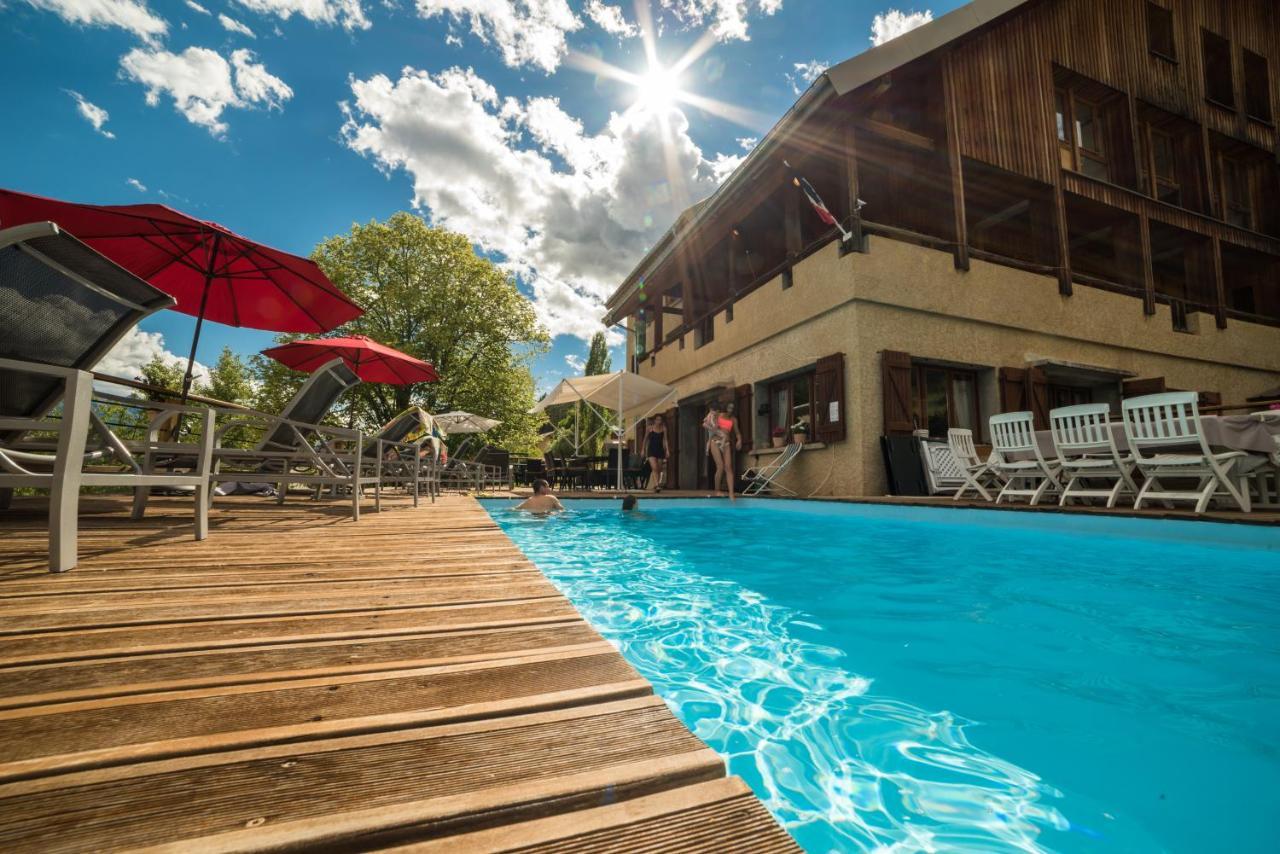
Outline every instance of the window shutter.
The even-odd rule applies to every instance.
[[[1026,370],[1027,406],[1033,414],[1035,429],[1044,430],[1049,429],[1049,414],[1050,408],[1047,376],[1042,368],[1038,366],[1034,366]]]
[[[754,431],[755,417],[753,409],[753,390],[750,384],[736,386],[734,394],[735,400],[735,413],[738,426],[742,439],[744,451],[751,449],[754,437]]]
[[[1154,378],[1134,379],[1124,380],[1122,384],[1122,397],[1128,398],[1152,394],[1162,393],[1166,391],[1165,377],[1156,377]]]
[[[1222,398],[1221,393],[1212,391],[1199,391],[1198,408],[1203,409],[1206,407],[1215,407],[1222,405]]]
[[[830,443],[844,441],[846,437],[847,415],[844,398],[844,353],[837,353],[817,360],[814,377],[815,437],[819,442]],[[909,371],[908,367],[908,391],[909,387]]]
[[[1005,413],[1025,411],[1027,407],[1027,389],[1026,370],[1021,368],[1001,367],[998,374],[1000,398],[1000,412]]]
[[[679,426],[678,407],[673,407],[663,415],[667,434],[668,455],[667,462],[667,488],[676,489],[680,487],[679,470],[679,452],[678,448]]]
[[[914,428],[911,403],[911,356],[904,352],[885,350],[882,354],[882,370],[884,426],[885,435],[911,433]]]

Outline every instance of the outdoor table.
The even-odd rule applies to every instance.
[[[1210,447],[1227,450],[1236,450],[1268,455],[1275,454],[1278,447],[1277,442],[1280,435],[1280,418],[1266,417],[1268,413],[1250,413],[1252,414],[1225,416],[1205,415],[1200,416],[1202,429]],[[1048,459],[1056,458],[1057,454],[1050,430],[1040,430],[1036,432],[1037,442],[1043,455]],[[1118,450],[1126,452],[1129,448],[1122,421],[1114,421],[1109,425]]]

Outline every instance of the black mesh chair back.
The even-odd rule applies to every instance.
[[[0,357],[89,371],[138,322],[155,311],[173,306],[176,301],[49,222],[27,224],[0,231]],[[64,390],[60,380],[21,372],[0,371],[0,417],[42,417],[57,405]]]
[[[313,372],[280,414],[281,419],[309,424],[319,424],[344,392],[361,381],[341,358],[335,358]],[[258,447],[259,451],[288,451],[297,449],[299,441],[298,435],[293,428],[285,424],[279,424],[264,438]]]

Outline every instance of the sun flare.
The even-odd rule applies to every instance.
[[[636,105],[651,110],[662,110],[670,107],[682,98],[683,94],[680,87],[680,75],[676,69],[653,65],[643,74],[637,77],[634,84],[637,91]]]

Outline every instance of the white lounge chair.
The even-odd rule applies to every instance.
[[[949,443],[927,438],[920,438],[921,456],[929,495],[954,494],[965,485],[964,470],[952,451]]]
[[[1005,483],[992,466],[997,456],[993,453],[989,459],[984,461],[978,453],[974,442],[972,430],[965,428],[952,428],[948,430],[947,444],[963,478],[963,482],[952,498],[958,500],[971,490],[988,502],[993,498],[987,489],[998,490]]]
[[[141,468],[136,453],[157,450],[159,442],[143,443],[131,450],[94,409],[93,367],[140,319],[174,304],[173,299],[117,265],[48,221],[0,230],[0,508],[6,506],[14,488],[23,487],[49,491],[49,561],[51,572],[69,571],[77,562],[79,492],[85,486],[166,487],[194,488],[194,539],[204,539],[208,532],[206,499],[213,432],[212,412],[129,399],[115,401],[116,413],[134,409],[160,409],[166,422],[193,416],[201,422],[188,471],[176,474],[155,474]]]
[[[1122,492],[1135,496],[1138,490],[1133,475],[1136,464],[1132,453],[1123,453],[1118,449],[1109,423],[1110,407],[1104,403],[1091,403],[1053,409],[1050,413],[1050,427],[1065,485],[1059,503],[1064,507],[1072,499],[1106,498],[1106,507],[1113,508]],[[1088,481],[1109,481],[1107,488],[1089,487]]]
[[[997,504],[1006,498],[1027,497],[1031,505],[1037,505],[1047,492],[1060,492],[1059,467],[1044,457],[1037,442],[1033,412],[1024,411],[991,416],[989,422],[994,454],[999,456],[993,465],[994,470],[1006,478],[1007,482],[995,499]]]
[[[788,445],[770,462],[762,466],[745,469],[741,478],[748,483],[741,493],[746,496],[768,493],[784,493],[795,497],[795,491],[778,482],[778,479],[803,449],[803,444],[793,443]]]
[[[1135,510],[1150,501],[1195,501],[1195,513],[1203,513],[1214,498],[1226,498],[1247,513],[1250,509],[1250,498],[1245,475],[1238,469],[1250,455],[1243,451],[1213,452],[1204,436],[1198,409],[1198,392],[1188,391],[1155,394],[1124,400],[1122,406],[1125,433],[1138,468],[1146,479],[1134,501]],[[1165,489],[1160,480],[1169,478],[1195,478],[1199,482],[1193,490]]]

